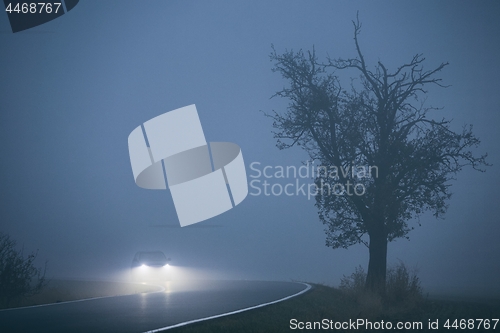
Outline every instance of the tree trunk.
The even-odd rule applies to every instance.
[[[370,234],[369,255],[369,261],[367,277],[365,287],[368,290],[381,296],[385,296],[386,271],[387,265],[387,238],[383,230],[376,230]]]

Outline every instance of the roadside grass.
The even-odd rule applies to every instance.
[[[290,325],[290,319],[296,319],[301,322],[320,322],[325,319],[341,322],[360,318],[372,321],[390,321],[394,324],[399,321],[422,322],[424,329],[417,331],[422,332],[450,331],[442,327],[447,319],[491,319],[500,317],[500,304],[491,304],[463,301],[444,301],[428,299],[424,299],[417,304],[412,304],[392,306],[383,304],[374,298],[366,297],[362,299],[354,297],[338,289],[322,285],[313,284],[313,289],[306,293],[286,301],[249,311],[229,316],[188,325],[171,330],[171,331],[184,333],[199,332],[279,332],[300,331],[299,329],[291,330]],[[427,330],[429,319],[432,321],[439,320],[440,330]],[[352,332],[352,330],[334,330],[338,332]],[[359,329],[355,332],[366,332],[370,330]],[[495,329],[500,332],[500,322]],[[302,331],[314,332],[313,328],[309,330]],[[472,330],[477,332],[482,330]]]

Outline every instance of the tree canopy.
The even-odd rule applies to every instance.
[[[387,243],[397,238],[405,237],[412,228],[410,222],[429,210],[437,217],[442,217],[447,208],[447,202],[451,195],[450,181],[465,165],[484,172],[486,154],[476,157],[471,150],[481,143],[472,131],[472,126],[464,126],[460,132],[453,132],[448,119],[434,119],[431,115],[436,108],[425,105],[426,88],[431,85],[445,87],[437,74],[449,64],[444,62],[432,69],[424,69],[425,57],[417,53],[410,61],[391,70],[379,60],[373,68],[367,64],[359,43],[361,24],[357,19],[354,24],[354,42],[357,55],[352,58],[328,58],[320,63],[315,51],[286,51],[279,55],[274,47],[270,57],[274,65],[273,71],[280,73],[289,84],[274,95],[290,100],[286,111],[271,114],[278,148],[285,149],[296,145],[305,149],[311,158],[325,168],[314,180],[319,191],[316,200],[319,218],[326,226],[326,245],[335,248],[345,248],[361,242],[369,247],[370,257],[366,286],[373,291],[383,292],[385,283]],[[334,167],[355,170],[371,165],[378,172],[367,177],[355,172],[339,173],[334,177],[329,176],[328,167]],[[348,195],[335,189],[336,184],[352,184],[363,188],[363,195]],[[345,83],[340,81],[337,71],[351,70],[359,79]]]

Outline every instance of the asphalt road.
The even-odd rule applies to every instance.
[[[297,293],[307,288],[304,284],[288,282],[240,281],[214,281],[174,282],[164,284],[165,290],[160,292],[94,299],[81,301],[0,311],[0,332],[5,333],[49,332],[53,333],[62,332],[97,332],[138,333],[173,325],[180,323],[225,313],[277,300]]]

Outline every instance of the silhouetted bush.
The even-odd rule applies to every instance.
[[[358,266],[352,274],[348,276],[343,276],[340,283],[339,289],[347,293],[354,295],[358,295],[364,293],[366,277],[366,273],[362,267]]]
[[[352,274],[348,276],[343,275],[339,288],[343,293],[357,304],[358,316],[372,319],[381,316],[383,304],[381,296],[366,289],[365,286],[366,278],[367,274],[361,266],[357,266]]]
[[[31,253],[24,258],[23,250],[17,250],[15,241],[11,239],[7,234],[0,233],[0,304],[7,308],[12,301],[39,293],[45,285],[45,268],[42,274],[42,268],[36,268],[33,264],[38,252]]]
[[[417,303],[423,299],[423,292],[420,283],[420,279],[418,278],[416,270],[409,270],[403,262],[399,262],[399,264],[395,265],[388,269],[386,280],[386,292],[385,299],[388,304],[397,305],[405,303]]]
[[[341,280],[339,289],[348,295],[354,297],[357,302],[371,312],[375,308],[381,305],[382,302],[389,306],[414,306],[423,300],[423,291],[416,270],[409,270],[403,262],[399,263],[387,269],[386,286],[385,294],[383,299],[369,292],[365,289],[366,273],[362,267],[358,266],[352,274],[348,276],[344,276]]]

